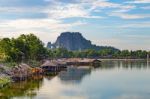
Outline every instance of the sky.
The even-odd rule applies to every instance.
[[[138,50],[139,49],[146,50],[150,50],[150,0],[0,0],[0,38],[9,37],[17,37],[21,34],[26,34],[33,33],[41,39],[45,44],[49,41],[53,43],[60,34],[60,33],[68,31],[73,32],[81,32],[83,36],[89,40],[94,44],[105,46],[113,46],[120,49]]]

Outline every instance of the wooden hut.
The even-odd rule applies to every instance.
[[[98,67],[101,65],[101,61],[97,59],[95,60],[93,60],[91,64],[93,65],[91,66]]]
[[[67,61],[67,65],[71,65],[80,66],[93,66],[98,65],[96,66],[100,65],[101,61],[100,60],[90,59],[71,59]]]
[[[51,61],[47,60],[41,67],[44,71],[45,72],[58,72],[65,68],[67,66],[57,63],[59,62]]]

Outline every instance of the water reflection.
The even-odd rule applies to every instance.
[[[108,69],[119,68],[130,69],[134,69],[132,68],[137,69],[145,69],[143,68],[147,69],[145,68],[150,68],[149,61],[143,61],[145,60],[140,61],[142,60],[138,61],[132,61],[129,60],[125,61],[104,61],[100,67],[102,69]]]
[[[148,75],[150,75],[150,63],[147,61],[103,61],[100,67],[99,68],[81,67],[70,67],[65,71],[60,72],[58,75],[52,76],[36,76],[31,79],[33,80],[28,80],[23,82],[13,83],[8,86],[4,88],[0,89],[0,99],[8,99],[12,98],[17,99],[66,99],[123,99],[121,98],[130,99],[150,99],[150,95],[149,91],[150,87],[150,80]]]
[[[73,67],[68,67],[66,71],[64,71],[60,72],[58,76],[61,80],[62,81],[73,83],[73,82],[80,83],[84,77],[85,76],[91,73],[91,68],[87,66],[83,66],[82,68],[82,66],[78,67],[72,66]]]
[[[9,99],[13,97],[19,97],[17,98],[21,97],[19,98],[28,97],[32,98],[35,97],[37,93],[36,94],[37,89],[38,91],[42,85],[43,79],[43,77],[41,76],[36,76],[31,79],[33,80],[29,80],[20,82],[13,83],[8,86],[4,88],[0,89],[0,99]]]

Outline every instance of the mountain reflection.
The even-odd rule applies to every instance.
[[[45,94],[49,95],[50,92],[52,96],[54,94],[52,90],[58,94],[55,95],[61,96],[63,94],[57,93],[57,89],[62,91],[63,87],[65,91],[69,89],[65,89],[66,87],[73,88],[69,86],[68,83],[73,85],[75,84],[79,86],[82,86],[82,84],[89,84],[87,89],[89,89],[89,86],[91,86],[91,88],[96,87],[93,90],[96,90],[97,86],[101,86],[101,87],[105,86],[106,89],[108,87],[104,85],[106,84],[104,83],[109,83],[109,80],[108,82],[104,82],[108,80],[107,77],[111,77],[110,74],[114,75],[113,76],[110,80],[110,82],[115,79],[115,80],[117,81],[114,83],[113,84],[118,87],[118,85],[123,79],[122,80],[123,77],[127,78],[123,81],[125,81],[131,82],[137,80],[135,81],[137,82],[133,85],[130,82],[130,84],[140,89],[143,88],[143,85],[139,86],[141,84],[141,79],[143,80],[144,79],[145,80],[143,84],[145,84],[146,81],[150,81],[149,80],[146,75],[150,72],[145,72],[145,70],[148,71],[150,70],[150,63],[147,61],[119,61],[112,61],[108,60],[110,61],[102,61],[100,67],[96,68],[94,68],[86,66],[82,66],[76,67],[78,66],[72,66],[68,67],[66,71],[64,71],[60,72],[57,76],[57,73],[53,75],[35,76],[30,80],[20,82],[16,82],[11,84],[10,85],[0,89],[0,99],[37,99],[39,97],[38,99],[44,99],[42,97],[46,97]],[[89,76],[90,79],[85,79],[84,80],[85,76]],[[97,83],[95,82],[91,82],[91,78],[92,79],[94,79],[92,81],[97,81]],[[100,87],[98,90],[102,92],[103,92]],[[116,76],[121,78],[116,79],[115,78]],[[126,77],[128,77],[129,76],[133,78],[131,79]],[[74,89],[70,89],[69,92],[73,90]],[[140,79],[137,77],[143,77]],[[139,85],[135,86],[136,83]],[[90,93],[94,92],[95,95],[95,91],[93,91]],[[59,99],[57,98],[51,98],[54,99]],[[143,72],[138,72],[140,70]],[[116,90],[119,92],[120,92],[120,90]],[[57,81],[55,78],[58,78]],[[58,82],[58,86],[56,85],[57,83]],[[44,90],[44,96],[43,93],[42,93]],[[89,92],[88,95],[91,95]],[[45,98],[48,99],[52,99],[50,98]],[[126,87],[126,83],[124,86]],[[120,83],[123,84],[124,82]],[[51,87],[54,86],[55,84],[55,87]],[[136,71],[138,71],[137,72],[133,72]],[[100,93],[96,94],[99,95],[99,94]],[[118,73],[117,75],[115,74]],[[58,79],[60,80],[59,82]],[[129,91],[131,90],[130,88]],[[117,69],[117,73],[116,71]]]
[[[92,68],[87,66],[83,66],[77,67],[76,66],[68,67],[66,71],[64,71],[60,72],[58,76],[61,81],[66,83],[66,82],[70,83],[74,82],[76,83],[80,83],[85,76],[89,74],[91,74],[91,73],[93,70],[106,69],[123,68],[121,69],[145,69],[150,68],[150,66],[149,62],[143,61],[130,61],[126,60],[122,61],[112,61],[108,60],[110,61],[103,61],[100,67],[96,68]]]
[[[73,67],[68,67],[66,71],[63,71],[59,73],[58,77],[59,77],[61,81],[68,82],[73,83],[71,82],[80,83],[83,78],[87,75],[91,73],[91,68],[87,66],[79,66],[81,67],[71,66]]]

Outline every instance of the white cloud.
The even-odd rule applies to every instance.
[[[106,7],[111,8],[115,8],[120,6],[120,4],[112,3],[104,1],[97,1],[92,4],[97,7],[108,8]]]
[[[43,11],[45,8],[41,6],[37,6],[39,7],[0,7],[0,12],[3,13],[23,13],[30,12],[35,13],[39,13],[43,12]]]
[[[91,12],[89,8],[85,8],[84,5],[78,4],[65,4],[61,3],[59,4],[54,6],[49,9],[46,9],[45,12],[49,14],[47,15],[51,18],[57,18],[55,19],[69,18],[76,17],[87,18],[103,18],[100,16],[95,16],[91,15]]]
[[[98,8],[96,7],[105,8],[119,8],[121,10],[130,10],[135,8],[137,6],[133,5],[126,5],[115,3],[110,2],[106,1],[94,1],[93,4],[93,8]]]
[[[122,28],[150,28],[150,22],[138,22],[134,23],[131,23],[120,26]]]
[[[1,33],[0,31],[1,38],[2,37],[16,37],[20,35],[20,34],[33,33],[37,35],[45,42],[50,41],[48,40],[52,40],[52,41],[56,39],[56,38],[60,33],[65,31],[69,31],[72,27],[77,26],[85,25],[87,23],[80,21],[79,21],[71,23],[64,23],[60,20],[48,19],[19,19],[17,20],[9,20],[1,21],[0,28]]]
[[[115,12],[127,12],[131,10],[136,8],[136,6],[132,5],[121,6],[120,4],[119,9],[115,10],[112,11]]]
[[[143,7],[140,8],[147,10],[150,10],[150,6],[145,6]]]
[[[76,3],[64,3],[56,1],[55,2],[52,6],[50,3],[50,8],[46,7],[48,8],[44,11],[47,13],[48,13],[49,17],[52,18],[60,19],[67,18],[77,17],[84,18],[103,18],[100,14],[97,16],[93,16],[92,13],[97,11],[97,8],[103,9],[105,8],[109,8],[120,9],[116,12],[126,12],[132,9],[136,8],[136,6],[134,5],[126,5],[115,3],[109,2],[106,0],[76,0]]]
[[[129,3],[117,3],[106,0],[70,0],[66,3],[62,2],[66,0],[45,0],[48,4],[45,6],[18,6],[0,7],[0,13],[6,13],[10,14],[12,13],[16,14],[21,12],[22,13],[29,13],[33,14],[35,13],[48,15],[46,17],[42,17],[42,19],[34,19],[34,15],[32,19],[20,19],[22,18],[15,20],[5,20],[1,19],[0,22],[0,36],[3,37],[16,37],[23,33],[25,34],[28,33],[33,33],[37,35],[41,40],[45,42],[50,41],[54,41],[61,32],[62,32],[74,30],[75,29],[71,29],[77,26],[87,25],[87,23],[81,20],[85,18],[86,21],[87,18],[92,18],[90,19],[96,18],[98,19],[103,18],[101,14],[105,16],[105,14],[108,14],[108,16],[112,16],[119,17],[123,19],[137,19],[150,18],[150,14],[140,14],[142,13],[136,14],[128,14],[127,12],[133,9],[137,9],[135,2],[137,3],[141,2],[142,3],[147,3],[150,1],[148,0],[135,0]],[[149,27],[149,23],[148,22],[146,23],[136,23],[130,24],[117,26],[115,27],[130,28],[134,28],[134,27],[138,28]],[[110,45],[118,47],[122,46],[123,44],[119,45],[120,40],[113,39],[109,39],[107,40],[102,40],[102,43],[96,43],[99,44],[103,44]],[[110,27],[114,28],[115,24],[110,26],[106,23],[105,25],[101,27],[104,28],[108,28],[107,31],[110,32],[109,29]],[[75,18],[77,19],[73,20],[75,22],[65,23],[65,20],[69,18]],[[86,32],[87,31],[87,27],[80,29],[76,31],[82,31],[82,29]],[[149,9],[149,5],[144,7],[140,7],[143,9]],[[97,23],[98,25],[100,24],[96,22],[96,24],[89,24],[94,27]],[[103,12],[106,10],[105,9],[110,11],[107,12]],[[91,30],[89,27],[89,30],[93,31],[91,26]],[[97,16],[93,14],[95,14],[96,12]],[[11,15],[10,18],[12,17]],[[96,42],[98,41],[93,41]]]
[[[132,9],[136,8],[136,6],[134,5],[126,5],[115,3],[109,2],[106,0],[77,0],[77,3],[67,3],[61,2],[57,0],[44,0],[48,3],[50,3],[46,6],[42,6],[26,7],[0,7],[0,12],[7,13],[13,12],[14,13],[26,13],[30,12],[32,14],[37,13],[42,14],[46,14],[51,19],[60,19],[73,18],[77,17],[78,18],[103,18],[100,14],[96,16],[91,14],[95,11],[96,13],[98,7],[99,8],[101,9],[106,8],[115,8],[115,12],[126,12]]]
[[[150,0],[134,0],[132,1],[128,1],[125,3],[150,3]]]
[[[111,16],[115,16],[119,17],[123,19],[139,19],[146,18],[150,18],[150,14],[133,14],[123,13],[119,13],[113,12],[109,15]]]
[[[33,14],[36,13],[43,14],[47,14],[49,18],[53,19],[57,19],[70,18],[75,17],[90,18],[103,18],[100,16],[95,16],[91,15],[91,11],[89,5],[77,3],[78,4],[70,3],[65,3],[55,0],[56,1],[52,0],[46,0],[47,3],[50,3],[45,6],[32,6],[34,7],[21,6],[13,7],[15,6],[5,7],[0,7],[0,12],[3,13],[29,13]]]

